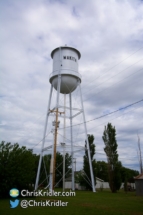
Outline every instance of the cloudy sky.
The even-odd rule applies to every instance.
[[[0,117],[0,139],[7,142],[18,143],[33,149],[35,153],[40,153],[41,141],[43,137],[43,133],[50,88],[49,76],[52,71],[52,60],[50,56],[52,50],[57,47],[67,45],[78,49],[81,53],[81,58],[79,61],[79,71],[82,76],[82,82],[81,84],[86,118],[88,133],[93,134],[95,138],[96,152],[96,160],[106,160],[102,138],[104,127],[109,122],[116,127],[118,147],[119,159],[125,167],[138,170],[139,168],[137,153],[137,133],[140,137],[141,146],[143,151],[143,100],[143,59],[143,1],[139,0],[84,0],[12,0],[0,0],[1,31],[0,40],[1,44],[0,65],[1,80],[0,89],[1,106]],[[74,146],[84,146],[85,135],[83,128],[83,124],[78,125],[76,124],[83,122],[81,114],[73,121],[74,141]],[[52,123],[54,116],[50,117],[47,132],[45,146],[51,145],[53,136],[52,129]],[[79,88],[73,94],[73,103],[74,107],[80,106],[79,99]],[[77,167],[79,170],[82,166],[82,157],[84,152],[74,154],[77,159]],[[58,142],[62,141],[63,132],[62,125],[63,119],[61,119]],[[120,111],[96,120],[98,117],[119,109]],[[67,127],[67,146],[70,138]],[[56,97],[56,91],[53,92],[53,104]],[[135,104],[125,109],[121,109],[131,104]],[[63,98],[61,94],[60,102],[63,103]]]

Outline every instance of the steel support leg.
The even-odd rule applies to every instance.
[[[72,101],[71,92],[69,95],[70,109],[70,126],[71,140],[71,152],[72,166],[72,190],[75,190],[74,173],[74,169],[73,156],[73,137],[72,122]]]
[[[53,87],[51,84],[50,95],[48,105],[48,107],[46,117],[44,131],[43,135],[42,144],[40,156],[38,168],[36,180],[35,186],[35,190],[37,190],[38,186],[40,173],[41,165],[42,161],[43,151],[45,140],[46,133],[47,129],[48,119],[50,112],[49,113],[50,107],[52,94],[53,88]]]
[[[83,117],[84,123],[84,127],[86,140],[87,144],[88,156],[89,160],[90,172],[91,176],[92,188],[93,192],[97,192],[95,190],[95,181],[94,183],[95,179],[94,181],[93,169],[91,161],[91,157],[90,152],[89,143],[87,134],[87,130],[85,116],[83,103],[82,99],[82,95],[80,83],[79,82],[80,96],[82,108]]]

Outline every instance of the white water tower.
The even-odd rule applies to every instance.
[[[81,81],[81,77],[79,73],[78,72],[78,61],[80,58],[80,53],[77,49],[70,47],[65,46],[63,47],[57,48],[52,51],[51,56],[53,59],[53,71],[51,75],[50,76],[50,82],[57,91],[58,83],[58,75],[60,74],[61,76],[60,93],[64,94],[68,94],[73,92],[77,87],[78,85],[78,81],[82,82]]]
[[[69,118],[70,122],[70,140],[71,144],[70,149],[72,161],[72,190],[75,190],[74,183],[74,151],[72,122],[74,117],[79,114],[82,114],[85,134],[85,138],[87,143],[87,147],[89,160],[91,178],[92,188],[93,192],[95,192],[95,188],[93,172],[89,147],[89,143],[88,141],[86,123],[83,104],[80,83],[81,85],[81,76],[78,72],[78,62],[81,56],[80,52],[76,49],[72,47],[69,47],[65,45],[57,48],[52,51],[51,56],[53,60],[53,70],[51,74],[50,73],[49,81],[51,85],[48,106],[44,131],[40,157],[39,162],[36,180],[35,187],[35,191],[38,187],[39,178],[40,172],[43,153],[45,148],[44,147],[46,132],[48,124],[48,119],[50,114],[55,113],[55,120],[54,122],[55,126],[54,141],[52,147],[53,148],[52,153],[50,173],[50,189],[54,190],[55,180],[55,170],[56,160],[57,138],[57,131],[59,123],[58,118],[59,114],[65,114],[67,108],[68,109],[70,110],[70,114]],[[72,93],[78,86],[80,91],[80,96],[79,100],[81,104],[82,109],[80,109],[78,113],[74,116],[72,110],[76,108],[72,106]],[[60,111],[61,106],[59,98],[60,94],[64,94],[64,99],[66,102],[66,96],[68,93],[69,97],[69,104],[64,103],[64,112]],[[56,96],[55,106],[51,108],[51,104],[53,88],[57,91]],[[65,121],[66,117],[64,119],[64,124],[65,126]]]

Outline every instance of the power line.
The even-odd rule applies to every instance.
[[[109,69],[108,71],[109,71],[114,68],[121,63],[127,59],[131,56],[138,52],[138,51],[142,49],[142,47],[136,51],[120,62],[114,66]],[[121,109],[114,111],[110,113],[104,115],[91,120],[87,121],[87,123],[94,120],[99,119],[108,115],[112,114],[121,110]],[[75,126],[80,125],[84,123],[80,123],[78,124],[72,126]],[[123,70],[121,72],[127,69],[132,66],[132,65],[130,66]],[[39,143],[35,145],[35,146],[39,144],[43,139],[39,142]],[[134,103],[129,106],[136,104],[137,103]],[[141,61],[143,59],[141,59],[137,62]],[[109,79],[115,76],[115,75],[109,78]],[[125,107],[124,109],[128,107],[130,106]],[[42,117],[40,115],[40,117],[38,119]],[[65,128],[71,127],[69,126]],[[119,71],[118,75],[120,73]],[[101,74],[100,78],[102,76]],[[102,84],[101,82],[100,86]],[[138,62],[135,63],[133,65],[135,64]],[[86,101],[85,99],[84,101]],[[61,127],[60,129],[62,129]],[[33,148],[35,148],[34,146]]]
[[[134,108],[134,109],[122,114],[111,119],[109,120],[111,121],[125,114],[127,114],[131,111],[135,111],[133,110],[138,109],[142,107],[136,107],[138,108]],[[100,126],[105,124],[105,122],[102,123],[97,125],[96,128],[96,129]],[[93,127],[89,129],[87,130],[89,131],[93,129]],[[80,135],[84,133],[85,132],[81,132],[79,133]],[[143,129],[141,128],[139,129],[137,130],[139,130]],[[94,127],[95,129],[95,126]],[[117,134],[118,136],[118,133]]]
[[[138,101],[128,105],[122,108],[120,108],[107,114],[102,115],[93,119],[86,121],[86,123],[88,123],[95,120],[102,118],[115,113],[125,109],[139,103],[143,101],[143,99],[142,99]],[[41,141],[45,138],[47,138],[45,137],[49,135],[47,134],[44,138],[40,139],[42,140],[36,144],[32,149],[36,147],[36,146],[40,144]],[[73,125],[72,126],[72,127],[80,125],[84,123],[84,122],[80,123],[77,124]],[[59,130],[63,129],[64,128],[59,128]],[[67,128],[71,127],[69,126],[65,127]]]
[[[143,101],[143,99],[142,99],[138,101],[128,105],[122,108],[120,108],[116,110],[106,114],[100,116],[87,121],[73,125],[72,126],[73,127],[76,126],[86,123],[88,123],[95,120],[102,118],[115,113],[125,109],[139,103]],[[69,126],[65,127],[67,128],[71,127],[71,126]],[[62,129],[64,128],[59,128],[59,130]]]
[[[104,75],[106,73],[114,68],[123,62],[127,59],[129,58],[136,53],[142,49],[143,49],[143,47],[140,48],[136,51],[134,52],[126,58],[121,61],[109,69],[105,72],[103,73],[104,74],[99,76],[98,75],[98,79]],[[89,85],[88,84],[86,85],[85,86],[85,87]],[[90,83],[91,84],[93,81],[90,82]]]
[[[122,79],[120,80],[117,82],[109,86],[108,86],[104,89],[94,94],[95,95],[96,95],[103,91],[109,87],[110,87],[117,84],[118,83],[122,81]],[[125,79],[131,76],[132,75],[133,75],[138,72],[142,70],[143,68],[140,69],[125,77],[123,79]],[[86,101],[93,97],[94,96],[91,96],[86,99],[82,101]]]
[[[102,115],[100,116],[87,121],[85,122],[88,123],[95,120],[106,117],[107,116],[115,113],[125,109],[139,103],[143,101],[143,99],[142,99],[138,101],[128,105],[122,108],[120,108],[107,114]],[[48,136],[50,132],[36,144],[35,145],[35,146],[31,148],[33,149],[38,145],[39,145],[44,138],[46,138],[46,136]],[[72,127],[84,124],[84,122],[80,123],[77,124],[73,125],[72,126]],[[59,130],[63,129],[64,128],[59,128]],[[70,128],[70,126],[65,127],[68,128]]]
[[[31,149],[33,149],[42,142],[44,138],[42,138],[38,143],[34,145]],[[47,135],[48,136],[51,132],[51,130],[45,137],[45,139]]]
[[[136,53],[142,49],[143,49],[143,47],[140,48],[136,51],[131,54],[127,57],[115,65],[110,68],[110,69],[106,71],[107,72],[114,68],[123,62],[127,59],[129,58]],[[37,122],[40,118],[42,118],[43,115],[46,115],[44,114],[41,115],[41,116],[37,118]],[[132,66],[132,65],[123,70],[121,72],[127,69]],[[137,62],[133,64],[133,65],[139,62],[141,60],[143,59],[141,59]],[[98,78],[102,77],[104,75],[100,75]],[[90,90],[84,93],[84,94],[88,93]],[[83,100],[85,101],[89,99],[90,98]],[[97,93],[95,94],[97,94],[101,92],[101,91]],[[114,76],[110,77],[109,79],[113,77]],[[127,75],[126,79],[128,77]],[[99,86],[98,84],[97,88]],[[103,88],[102,92],[104,90]],[[103,82],[100,84],[101,85]],[[15,97],[17,96],[12,96]],[[105,72],[103,73],[105,74]],[[7,97],[6,95],[5,97]]]
[[[136,62],[122,70],[112,76],[109,77],[109,78],[102,82],[93,89],[95,89],[99,86],[106,82],[117,75],[124,71],[128,69],[139,62],[143,60],[143,58],[140,59],[140,60]],[[88,92],[92,90],[91,88],[90,90],[89,90],[82,95],[84,95],[88,93]],[[133,74],[135,73],[133,73],[127,76],[127,77]],[[138,71],[140,71],[139,69]],[[125,78],[126,78],[126,77],[125,76]],[[91,83],[91,82],[90,81],[90,83]]]

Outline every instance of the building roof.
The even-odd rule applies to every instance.
[[[133,179],[136,179],[134,180],[143,179],[143,173],[140,174]]]
[[[96,176],[96,180],[103,182],[105,181],[101,179],[97,177]]]
[[[64,49],[70,49],[75,51],[76,52],[77,52],[79,60],[81,56],[81,53],[76,49],[72,47],[70,47],[66,45],[64,46],[58,47],[54,49],[51,53],[51,58],[53,58],[54,52],[58,50],[59,48]]]

